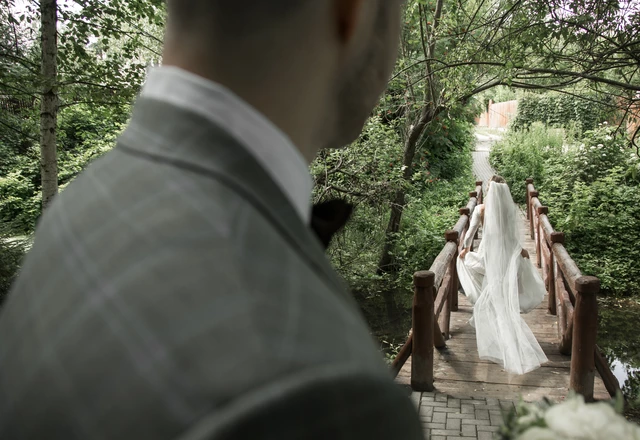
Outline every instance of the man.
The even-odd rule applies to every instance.
[[[169,0],[164,66],[151,73],[136,104],[131,121],[114,150],[92,165],[61,194],[39,223],[36,240],[0,318],[0,439],[19,439],[404,439],[421,439],[421,427],[411,402],[390,378],[356,306],[325,257],[323,245],[330,239],[331,204],[317,209],[317,218],[311,220],[309,163],[321,148],[342,146],[355,139],[383,89],[393,66],[399,31],[401,0]],[[349,209],[337,204],[336,217],[346,217]]]

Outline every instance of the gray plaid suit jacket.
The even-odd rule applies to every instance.
[[[419,419],[405,392],[393,383],[357,307],[329,263],[320,244],[273,181],[241,145],[202,117],[158,101],[141,98],[135,106],[133,118],[114,150],[92,164],[57,199],[39,223],[35,243],[0,316],[0,439],[29,439],[181,439],[422,439]]]

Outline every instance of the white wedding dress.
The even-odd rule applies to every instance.
[[[475,327],[479,358],[499,363],[508,373],[523,374],[540,367],[547,359],[533,333],[519,314],[528,312],[539,305],[544,298],[545,288],[541,278],[531,261],[521,256],[522,247],[519,239],[517,211],[507,184],[491,182],[484,206],[483,236],[477,252],[468,252],[463,259],[458,258],[457,263],[458,276],[465,293],[474,306],[471,324]],[[469,248],[481,220],[479,210],[475,209],[464,245]]]

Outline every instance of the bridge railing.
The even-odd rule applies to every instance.
[[[539,194],[535,189],[532,179],[527,179],[527,215],[531,237],[535,241],[538,267],[542,269],[543,277],[548,294],[548,312],[558,317],[558,330],[560,338],[559,351],[565,355],[571,355],[570,380],[570,389],[584,396],[586,400],[593,400],[595,372],[596,367],[610,395],[615,396],[620,387],[596,343],[598,315],[596,297],[600,289],[600,282],[598,278],[590,276],[584,276],[568,253],[564,245],[565,237],[564,233],[555,231],[548,217],[548,207],[542,205],[538,198]]]
[[[392,364],[392,372],[397,375],[407,360],[411,355],[411,387],[417,391],[433,391],[434,348],[445,348],[445,341],[449,338],[451,311],[458,311],[458,290],[459,286],[456,267],[456,261],[461,245],[468,230],[471,215],[476,206],[482,202],[482,181],[477,181],[476,190],[470,193],[467,205],[460,209],[460,217],[454,227],[445,233],[446,243],[428,271],[420,271],[415,273],[413,278],[414,290],[412,313],[412,329],[407,341],[401,349]]]

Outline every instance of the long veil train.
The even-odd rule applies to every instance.
[[[529,259],[524,259],[521,255],[522,247],[519,238],[517,212],[507,184],[492,182],[486,198],[484,216],[483,237],[477,253],[467,253],[468,262],[458,261],[460,280],[466,293],[469,288],[470,298],[474,303],[472,323],[476,330],[476,339],[480,358],[492,361],[502,365],[508,373],[523,374],[540,367],[547,359],[533,333],[520,314],[521,310],[525,313],[539,305],[544,296],[545,290],[542,280]],[[476,277],[468,277],[469,269],[465,265],[474,266],[470,269],[475,271]],[[480,270],[484,275],[478,276]]]

